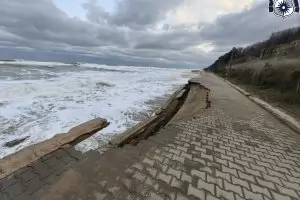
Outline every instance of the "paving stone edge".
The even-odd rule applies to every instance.
[[[278,119],[285,124],[294,131],[300,134],[300,124],[296,119],[282,111],[272,106],[266,102],[256,97],[252,96],[253,95],[249,93],[232,83],[217,75],[213,73],[211,74],[213,74],[227,83],[232,87],[255,103],[270,113]]]

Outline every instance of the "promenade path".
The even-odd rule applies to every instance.
[[[94,151],[81,155],[73,149],[57,152],[5,178],[0,181],[0,199],[25,200],[39,199],[44,200],[107,200],[111,199],[130,200],[144,199],[148,200],[186,200],[190,199],[213,200],[219,199],[236,200],[246,199],[261,200],[279,200],[300,199],[300,135],[291,130],[266,111],[235,90],[222,80],[211,74],[203,74],[198,80],[211,90],[211,106],[199,115],[192,118],[169,124],[155,135],[141,142],[136,146],[127,145],[122,148],[112,148],[104,152]]]

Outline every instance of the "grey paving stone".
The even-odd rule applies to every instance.
[[[8,197],[12,199],[19,195],[26,190],[25,189],[25,188],[19,180],[18,182],[17,182],[14,184],[10,186],[5,189],[5,193],[9,196]]]
[[[51,193],[57,195],[62,187],[67,191],[61,200],[78,199],[104,200],[113,199],[149,199],[194,200],[198,199],[209,200],[223,199],[232,200],[252,199],[257,200],[289,200],[300,199],[300,156],[300,136],[293,132],[275,118],[222,81],[211,75],[201,77],[202,81],[210,87],[213,98],[212,107],[200,114],[191,118],[171,123],[151,137],[135,146],[129,146],[121,148],[112,148],[101,155],[92,151],[83,155],[72,148],[60,150],[43,158],[37,163],[32,164],[33,170],[22,170],[15,174],[15,178],[0,180],[1,195],[7,193],[12,195],[23,196],[22,200],[26,200],[27,196],[33,194],[33,198],[40,199]]]
[[[157,181],[154,179],[150,177],[147,177],[144,183],[149,186],[150,186],[155,189],[156,192],[159,188],[159,185]]]
[[[67,149],[66,151],[70,156],[74,158],[78,161],[84,158],[83,153],[74,149],[75,148],[69,148],[71,149]]]
[[[176,199],[177,200],[188,200],[191,199],[187,196],[181,193],[178,193]]]
[[[146,175],[143,174],[137,171],[134,172],[132,177],[135,179],[141,181],[139,182],[143,182],[146,178]]]
[[[185,182],[192,183],[192,177],[184,172],[183,171],[181,178],[182,181]]]
[[[209,183],[206,182],[201,179],[199,179],[198,182],[198,189],[203,189],[209,192],[213,195],[215,195],[215,184]]]
[[[231,200],[234,199],[234,193],[230,191],[227,191],[222,189],[217,186],[216,189],[216,197],[220,198],[218,199],[222,199],[222,198],[227,200]]]
[[[9,198],[7,194],[8,193],[0,192],[0,199],[3,200],[9,200]]]
[[[39,160],[43,162],[44,162],[49,159],[55,156],[53,155],[55,154],[48,154],[44,156]]]
[[[154,165],[155,161],[151,159],[147,158],[144,158],[144,160],[142,162],[147,164],[151,166],[152,167]]]
[[[266,196],[270,198],[271,198],[271,196],[270,192],[268,188],[256,185],[251,183],[250,186],[251,184],[251,189],[253,192],[261,194]]]
[[[288,196],[280,194],[276,192],[271,191],[272,193],[273,199],[276,200],[290,200],[292,199]]]
[[[40,161],[38,161],[32,164],[31,165],[33,173],[35,173],[39,175],[42,179],[56,172],[45,163]]]
[[[76,159],[68,154],[67,155],[60,158],[61,161],[66,165],[73,162],[78,161]]]
[[[60,149],[58,150],[53,153],[55,157],[59,158],[58,159],[69,155],[68,154],[64,149]]]
[[[165,198],[163,199],[166,199],[175,200],[177,191],[172,188],[166,187],[161,187],[158,192]]]
[[[56,183],[59,179],[61,177],[58,176],[54,173],[52,174],[51,175],[46,177],[46,178],[43,179],[43,183],[44,182],[47,184],[52,184]]]
[[[28,182],[27,181],[25,188],[26,186],[26,191],[27,193],[32,195],[34,193],[45,186],[46,185],[48,185],[45,182],[38,178],[31,180]]]
[[[232,177],[232,183],[236,185],[238,185],[242,187],[246,187],[244,188],[250,189],[249,182],[248,182],[245,180],[240,179],[233,176]]]
[[[212,176],[208,174],[207,175],[207,181],[208,183],[212,183],[220,187],[221,188],[223,188],[223,182],[224,182],[222,178],[217,178],[219,177]]]
[[[297,199],[299,199],[299,197],[295,190],[294,189],[286,188],[286,185],[285,187],[277,186],[281,194],[282,194],[293,197]],[[299,191],[299,188],[298,189]]]
[[[12,199],[15,200],[35,200],[33,196],[30,195],[25,192],[23,193],[22,193],[14,198]]]
[[[27,170],[15,176],[19,177],[17,178],[19,179],[25,184],[29,181],[39,177],[39,175],[33,172],[32,168],[28,168]]]
[[[44,162],[47,166],[51,167],[55,167],[56,165],[63,164],[61,160],[58,160],[58,158],[54,156],[53,156],[49,158],[48,159],[43,161],[43,164]]]
[[[260,200],[264,200],[264,199],[262,194],[255,193],[245,188],[243,188],[244,194],[246,199]]]
[[[174,176],[178,179],[181,177],[181,171],[173,169],[172,167],[169,167],[167,171],[167,174]]]
[[[148,167],[147,169],[146,167],[146,172],[147,170],[149,174],[154,178],[156,175],[158,171],[157,169]]]
[[[202,171],[199,171],[195,169],[192,169],[191,171],[191,175],[194,176],[201,178],[202,180],[206,180],[206,172]]]
[[[15,176],[8,176],[0,180],[1,189],[4,189],[16,183],[17,181],[18,183],[18,181]]]
[[[187,194],[190,195],[194,196],[200,199],[205,199],[205,197],[206,195],[204,190],[200,190],[196,188],[195,188],[190,184],[188,188],[188,190]]]
[[[157,179],[162,181],[168,184],[170,184],[170,183],[172,176],[164,174],[165,173],[158,173],[157,178]]]
[[[163,200],[165,199],[161,196],[152,191],[149,193],[149,197],[148,195],[147,200]]]
[[[65,172],[68,167],[65,165],[61,163],[63,162],[57,162],[57,164],[50,167],[58,177],[60,175],[64,172]]]

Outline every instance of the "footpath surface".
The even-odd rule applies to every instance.
[[[107,200],[111,199],[130,200],[144,199],[159,200],[186,200],[190,199],[213,200],[217,199],[238,200],[242,199],[265,200],[277,200],[300,199],[300,135],[291,130],[266,111],[235,90],[224,81],[211,74],[204,74],[198,79],[207,87],[211,89],[211,107],[199,115],[192,118],[169,124],[155,135],[141,142],[136,146],[127,145],[122,148],[112,148],[103,153],[94,151],[81,155],[73,149],[57,152],[5,178],[0,181],[0,199],[25,200],[41,199],[46,200]]]

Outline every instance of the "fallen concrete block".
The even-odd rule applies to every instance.
[[[0,160],[0,179],[36,161],[42,157],[51,153],[61,148],[68,146],[73,146],[96,133],[102,129],[108,126],[109,124],[106,119],[97,118],[79,125],[71,129],[66,133],[62,133],[57,135],[52,138],[36,144],[27,147],[23,149]]]

